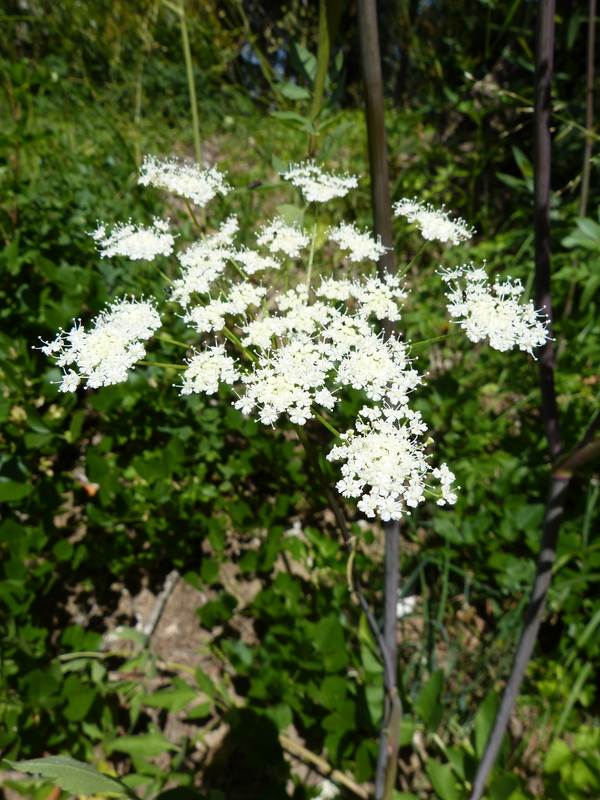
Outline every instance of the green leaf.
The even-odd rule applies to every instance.
[[[143,703],[148,706],[158,708],[163,708],[173,712],[178,712],[184,709],[187,705],[198,697],[197,692],[179,678],[176,685],[171,688],[156,691],[156,692],[143,696]],[[175,678],[173,682],[175,685]]]
[[[20,500],[30,495],[33,491],[34,487],[28,483],[23,483],[11,480],[0,478],[0,502],[10,502]]]
[[[302,208],[289,204],[280,204],[276,209],[278,213],[283,219],[285,224],[290,226],[295,225],[302,226],[304,219],[304,212]]]
[[[115,751],[126,753],[132,756],[140,756],[146,758],[157,756],[171,750],[178,750],[178,747],[169,742],[157,729],[149,733],[136,736],[121,736],[115,739],[111,744],[109,748],[110,753]]]
[[[62,789],[73,795],[90,795],[101,794],[111,796],[129,796],[129,791],[120,781],[107,775],[102,774],[90,765],[76,760],[68,756],[54,756],[46,758],[21,761],[6,761],[12,768],[28,774],[39,774],[44,778],[50,780]]]
[[[309,81],[314,82],[317,68],[317,58],[302,45],[296,42],[292,42],[290,50],[293,66]]]
[[[490,692],[481,705],[477,713],[475,723],[475,749],[478,759],[482,758],[491,732],[496,715],[499,703],[496,693]]]
[[[310,99],[311,93],[305,88],[290,82],[283,82],[276,85],[276,87],[283,96],[293,100],[303,100]]]
[[[458,800],[458,794],[456,788],[456,779],[449,764],[443,765],[432,759],[428,759],[427,764],[427,770],[433,787],[440,800]]]
[[[555,739],[547,750],[544,762],[544,772],[549,773],[558,772],[565,764],[575,757],[570,746],[563,740],[559,739]]]
[[[215,685],[211,678],[207,675],[202,672],[197,666],[195,674],[197,684],[200,690],[212,699],[214,699],[216,690]]]
[[[443,670],[440,669],[434,673],[422,688],[416,701],[414,707],[416,712],[426,724],[428,731],[432,733],[436,731],[442,719],[443,711],[441,700],[441,696],[443,687]]]
[[[287,171],[287,167],[285,163],[277,156],[274,153],[271,157],[271,164],[273,168],[277,173],[282,174]]]
[[[82,682],[80,678],[75,674],[69,674],[64,683],[62,689],[62,694],[68,701],[63,713],[66,718],[71,721],[80,721],[85,718],[93,703],[97,695],[96,691]]]
[[[518,786],[518,780],[512,775],[503,775],[494,780],[488,791],[490,800],[509,800]]]

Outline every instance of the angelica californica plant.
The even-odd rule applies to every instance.
[[[328,460],[342,462],[337,487],[342,496],[357,499],[359,509],[367,516],[396,521],[432,493],[440,505],[456,503],[454,476],[446,464],[435,466],[427,450],[430,442],[426,423],[411,405],[411,395],[424,382],[410,355],[410,343],[382,336],[383,321],[400,321],[407,292],[398,275],[377,275],[376,261],[386,250],[370,231],[360,231],[354,224],[342,223],[325,231],[326,241],[340,248],[346,263],[361,264],[360,277],[312,276],[318,234],[277,216],[256,229],[254,247],[238,246],[239,222],[232,214],[212,233],[199,232],[198,240],[176,253],[180,271],[168,290],[168,300],[179,307],[179,315],[196,336],[196,349],[181,367],[180,394],[214,394],[222,387],[228,387],[234,407],[272,427],[285,417],[299,427],[316,418],[337,436]],[[159,298],[115,301],[85,332],[79,322],[40,348],[64,370],[60,391],[73,392],[82,384],[90,388],[126,381],[128,371],[147,354],[143,344],[160,328]],[[496,284],[494,297],[484,287],[483,270],[461,268],[441,276],[455,287],[449,294],[449,310],[473,342],[488,337],[492,347],[503,350],[515,345],[530,352],[547,337],[542,321],[528,305],[519,305],[520,284]],[[222,173],[176,162],[145,158],[138,182],[162,188],[204,208],[217,193],[226,195],[230,189]],[[171,255],[177,242],[166,221],[156,219],[151,228],[116,223],[109,235],[103,222],[92,235],[103,257],[120,256],[150,261]],[[292,166],[283,177],[300,190],[305,201],[318,204],[342,197],[358,185],[356,176],[329,174],[313,162]],[[453,246],[473,235],[464,222],[415,201],[400,201],[395,212],[418,224],[426,241],[436,238]],[[327,419],[350,388],[363,392],[365,401],[352,428],[338,433]],[[301,279],[288,286],[291,265]],[[465,278],[465,290],[456,283]]]

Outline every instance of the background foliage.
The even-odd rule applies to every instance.
[[[317,791],[290,770],[284,754],[291,723],[308,749],[363,784],[372,780],[383,692],[381,666],[365,619],[347,587],[347,562],[315,480],[293,435],[260,427],[219,400],[178,397],[172,373],[139,366],[126,385],[63,396],[56,392],[57,373],[33,346],[78,316],[87,321],[114,295],[158,291],[159,278],[133,263],[100,261],[88,234],[98,219],[146,221],[152,214],[184,215],[169,199],[135,186],[142,153],[190,155],[192,139],[178,16],[166,3],[5,2],[2,24],[0,171],[0,370],[2,376],[0,478],[1,637],[0,749],[9,760],[63,753],[95,764],[150,797],[164,786],[192,787],[212,798],[314,796]],[[405,519],[401,594],[419,597],[413,617],[418,635],[402,638],[400,670],[405,713],[401,735],[399,798],[465,798],[508,671],[537,554],[548,468],[534,361],[519,354],[500,354],[453,339],[426,352],[417,343],[447,329],[436,267],[443,260],[487,259],[489,272],[532,282],[530,122],[534,2],[419,4],[401,0],[380,5],[394,199],[414,196],[449,205],[480,232],[467,255],[432,251],[407,276],[412,289],[403,328],[430,377],[416,401],[463,490],[452,511],[426,506]],[[212,208],[212,227],[234,209],[248,231],[293,196],[276,183],[275,165],[305,157],[308,137],[317,133],[320,158],[361,175],[367,175],[354,5],[345,6],[327,90],[327,105],[316,121],[308,119],[316,45],[316,13],[299,0],[283,8],[278,3],[187,3],[205,159],[229,170],[237,192]],[[600,601],[595,590],[600,570],[597,470],[586,468],[573,482],[547,619],[488,797],[596,798],[600,786],[598,699]],[[577,218],[583,143],[586,6],[560,2],[557,20],[553,181],[553,256],[559,398],[564,440],[572,445],[598,405],[600,242],[597,188],[592,190],[586,219]],[[134,596],[143,585],[157,594],[173,567],[208,599],[197,611],[215,671],[182,669],[158,659],[144,633],[128,630],[117,649],[107,646],[106,625],[125,586]],[[381,613],[381,532],[350,510],[357,546],[355,558],[375,614]],[[367,183],[339,211],[362,225],[371,223]],[[196,747],[223,719],[230,727],[225,741],[209,765]],[[4,784],[37,800],[50,796],[52,784],[33,779]],[[196,727],[194,736],[170,741],[166,721],[174,714]],[[415,234],[398,229],[398,253],[409,259],[420,246]],[[158,362],[177,357],[168,342],[155,343]],[[349,397],[344,413],[351,417],[361,398]],[[241,588],[251,582],[256,593],[243,601]],[[308,429],[315,443],[326,444],[319,430]]]

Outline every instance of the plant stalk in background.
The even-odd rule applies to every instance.
[[[555,362],[552,342],[549,338],[540,351],[539,366],[543,416],[549,451],[553,466],[547,497],[540,550],[535,578],[522,632],[511,672],[483,758],[479,765],[471,794],[471,800],[480,800],[500,749],[518,693],[536,642],[545,607],[565,504],[566,494],[574,469],[600,454],[600,441],[593,437],[600,425],[600,414],[596,415],[571,453],[564,456],[559,426],[558,411],[554,379]],[[534,132],[534,207],[536,303],[548,316],[549,327],[552,322],[550,228],[550,197],[551,147],[550,126],[555,0],[542,0],[538,11],[535,84]]]
[[[588,25],[587,68],[586,107],[586,119],[585,126],[588,132],[591,132],[593,123],[594,79],[595,32],[596,0],[589,0]],[[584,157],[579,213],[580,218],[586,216],[590,180],[593,139],[588,135],[585,142]]]

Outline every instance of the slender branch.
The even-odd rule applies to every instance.
[[[362,787],[339,770],[335,769],[324,759],[316,755],[302,745],[294,741],[284,734],[280,732],[279,740],[282,747],[288,752],[294,756],[310,763],[324,776],[330,776],[336,782],[346,787],[356,795],[367,800],[369,796],[369,794],[365,787]]]
[[[569,478],[553,478],[550,483],[545,514],[541,546],[536,575],[523,629],[513,665],[484,755],[478,767],[471,795],[470,800],[480,800],[484,792],[488,776],[493,768],[505,734],[513,707],[519,692],[522,681],[535,644],[545,608],[547,592],[550,584],[559,531],[564,511],[565,498],[569,482]]]
[[[538,12],[534,103],[534,214],[536,306],[548,316],[548,328],[551,337],[552,331],[550,219],[551,138],[550,134],[551,86],[553,58],[555,0],[541,0]],[[555,461],[562,453],[554,378],[555,365],[553,345],[550,337],[541,349],[538,363],[544,423],[551,461]]]

